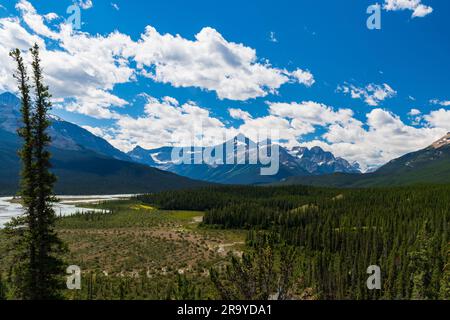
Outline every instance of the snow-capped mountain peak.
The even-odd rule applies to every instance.
[[[245,159],[249,159],[251,153],[267,148],[268,142],[264,142],[257,143],[242,135],[240,135],[218,146],[225,150],[230,143],[233,147],[233,153],[227,155],[226,161],[220,164],[186,165],[181,165],[177,163],[171,162],[171,157],[172,147],[164,147],[150,150],[146,150],[138,146],[132,151],[128,155],[135,161],[192,178],[222,183],[259,183],[260,179],[257,168],[246,164],[238,165],[228,165],[230,158],[234,161],[234,156],[244,152]],[[296,147],[291,150],[288,150],[280,146],[279,150],[280,162],[280,168],[278,176],[270,177],[271,181],[263,181],[266,182],[272,182],[279,181],[287,176],[302,175],[319,175],[338,172],[347,173],[360,173],[358,164],[351,164],[344,159],[335,157],[331,152],[327,152],[319,147],[314,147],[310,149],[303,147]],[[202,147],[203,152],[206,147]]]
[[[450,131],[447,135],[438,140],[431,145],[434,149],[438,149],[445,146],[450,145]]]
[[[310,149],[306,147],[296,146],[290,150],[290,154],[297,158],[301,165],[312,174],[324,174],[340,172],[347,173],[360,173],[360,168],[358,163],[353,163],[351,164],[346,160],[342,158],[336,157],[330,152],[325,151],[321,148],[317,146]]]

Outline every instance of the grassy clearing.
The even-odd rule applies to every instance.
[[[99,272],[110,275],[134,275],[143,272],[150,276],[166,275],[172,273],[180,273],[196,275],[206,274],[210,267],[224,262],[231,251],[237,253],[244,248],[245,232],[240,230],[216,230],[200,227],[203,216],[203,212],[189,211],[165,211],[131,200],[126,201],[114,201],[95,204],[79,204],[83,207],[109,210],[111,213],[97,213],[71,216],[60,219],[57,224],[58,232],[63,240],[69,245],[70,253],[66,260],[71,264],[79,265],[84,271]]]

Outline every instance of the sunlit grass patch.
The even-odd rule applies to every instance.
[[[171,218],[178,220],[187,220],[192,221],[196,218],[199,217],[203,217],[204,213],[199,211],[165,211],[166,214]]]
[[[130,208],[134,210],[151,210],[149,211],[157,210],[156,208],[148,205],[138,204],[140,205],[131,206]]]

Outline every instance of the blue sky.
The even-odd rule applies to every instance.
[[[75,1],[81,8],[81,31],[63,28],[67,16],[66,10],[74,1],[26,1],[0,0],[0,55],[15,47],[25,49],[28,44],[38,40],[45,47],[43,57],[49,85],[55,97],[55,114],[78,124],[107,139],[122,150],[128,150],[138,144],[148,148],[177,143],[189,133],[188,124],[197,119],[207,123],[207,134],[246,132],[260,128],[279,129],[288,146],[299,144],[310,146],[318,145],[352,161],[358,161],[365,168],[376,167],[404,153],[425,147],[450,129],[450,53],[449,2],[433,0],[381,0],[381,30],[370,30],[366,27],[367,7],[376,1],[202,1],[151,1],[91,0]],[[0,61],[0,91],[15,90],[10,75],[12,63],[3,57]]]

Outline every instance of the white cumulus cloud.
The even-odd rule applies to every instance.
[[[445,129],[450,132],[450,110],[448,110],[441,108],[442,109],[432,111],[427,115],[424,116],[424,118],[431,126],[436,127],[440,127]]]
[[[360,99],[364,100],[367,105],[372,106],[377,106],[383,101],[389,98],[395,97],[397,93],[392,87],[385,83],[381,85],[371,83],[364,87],[358,87],[351,84],[346,83],[338,86],[336,91],[339,92],[350,95],[354,99]]]
[[[383,7],[386,11],[393,11],[408,10],[412,11],[412,17],[424,17],[429,14],[433,12],[433,8],[429,6],[422,4],[420,0],[385,0]]]
[[[445,100],[434,99],[430,100],[430,103],[436,105],[446,106],[450,106],[450,100]]]
[[[0,18],[0,54],[6,57],[11,49],[18,48],[26,52],[35,42],[40,45],[46,79],[55,98],[64,101],[61,105],[67,105],[68,110],[99,118],[117,117],[111,108],[124,106],[128,103],[113,93],[115,85],[134,81],[140,76],[146,76],[157,82],[168,83],[175,87],[193,87],[216,92],[219,98],[241,101],[277,93],[281,86],[288,83],[300,83],[310,87],[314,82],[314,77],[310,72],[299,69],[293,71],[272,67],[269,61],[258,58],[254,49],[239,43],[228,41],[215,29],[205,27],[195,36],[195,40],[188,40],[179,35],[161,34],[152,26],[148,26],[138,41],[134,41],[127,35],[116,31],[107,35],[94,35],[74,30],[67,24],[51,25],[58,17],[53,13],[39,14],[29,1],[19,0],[15,5],[21,17]],[[7,59],[4,63],[0,64],[0,91],[15,91],[16,85],[11,75],[14,68],[13,61]],[[80,1],[84,8],[92,8],[92,1]],[[46,46],[50,40],[52,44],[51,49]]]
[[[252,118],[252,116],[247,112],[240,109],[239,109],[232,108],[228,109],[230,115],[233,119],[242,120],[248,120]]]
[[[85,9],[89,9],[93,7],[93,3],[92,0],[78,0],[78,4],[81,8],[87,10]]]
[[[238,100],[242,101],[259,97],[263,97],[271,93],[276,93],[282,85],[291,82],[298,82],[310,87],[314,82],[311,72],[297,70],[293,72],[272,67],[269,62],[258,59],[255,50],[242,44],[227,41],[217,30],[207,27],[203,28],[195,37],[194,41],[183,38],[179,35],[161,34],[153,27],[148,26],[145,32],[134,48],[135,52],[134,58],[144,75],[158,82],[169,83],[176,87],[197,87],[211,91],[215,91],[220,99]]]

